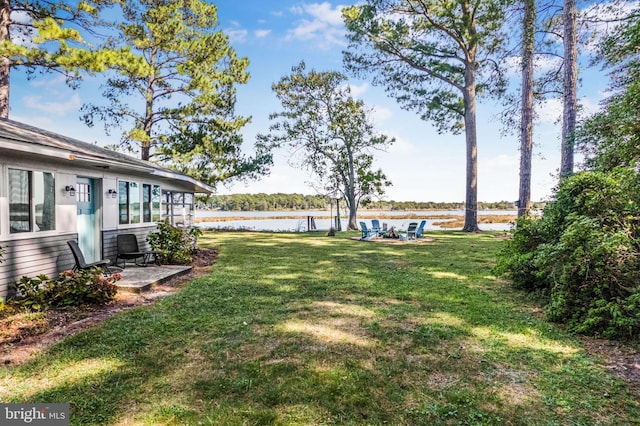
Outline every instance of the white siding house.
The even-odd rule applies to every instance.
[[[67,240],[77,240],[88,262],[104,258],[115,260],[116,253],[115,240],[118,233],[136,233],[140,244],[144,247],[148,233],[154,231],[159,221],[168,220],[177,225],[191,226],[194,212],[194,194],[199,193],[213,193],[212,188],[187,176],[136,158],[10,120],[0,119],[0,245],[4,250],[0,270],[0,298],[6,298],[12,284],[23,276],[35,276],[41,274],[55,276],[60,272],[73,266],[74,261],[67,244]]]

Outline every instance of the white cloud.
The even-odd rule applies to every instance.
[[[388,108],[380,106],[374,106],[372,114],[374,125],[378,125],[383,122],[390,120],[393,116],[393,111]]]
[[[561,120],[562,116],[563,107],[561,99],[549,99],[544,102],[540,103],[535,106],[535,111],[537,115],[538,119],[538,123],[543,124],[554,124]]]
[[[43,97],[39,96],[23,96],[22,101],[25,106],[36,110],[45,112],[49,115],[63,116],[70,112],[77,112],[82,104],[79,94],[76,93],[65,102],[51,102],[43,101]]]
[[[320,4],[316,3],[305,6],[305,11],[312,16],[318,20],[325,22],[333,26],[342,26],[343,23],[342,18],[342,14],[341,10],[343,6],[338,5],[334,10],[329,2],[324,2]]]
[[[19,11],[17,12],[11,12],[11,20],[20,24],[25,24],[23,25],[13,25],[11,29],[11,39],[15,44],[29,48],[33,48],[37,45],[32,41],[38,34],[37,30],[32,26],[33,20],[26,12]]]
[[[581,25],[583,30],[590,36],[585,43],[586,49],[590,52],[596,52],[603,37],[614,35],[625,22],[621,18],[629,15],[635,11],[637,7],[637,2],[622,2],[606,1],[604,2],[597,2],[588,6],[584,9],[580,11],[579,21],[583,21]]]
[[[580,101],[580,109],[578,114],[580,118],[584,118],[593,115],[601,110],[601,106],[598,100],[584,97]]]
[[[550,99],[538,104],[536,104],[535,109],[537,116],[536,124],[555,124],[560,123],[562,119],[563,109],[562,101],[559,97],[555,99]],[[578,111],[579,118],[585,118],[599,111],[601,107],[599,100],[585,97],[582,97],[579,101],[580,108]]]
[[[364,83],[360,85],[356,85],[350,84],[349,86],[351,95],[355,98],[359,97],[368,91],[369,87],[368,83],[364,82]]]
[[[260,30],[256,30],[254,33],[257,39],[258,38],[263,38],[268,36],[271,32],[271,30],[267,30],[264,29]]]
[[[230,42],[235,43],[242,43],[247,40],[246,39],[248,34],[248,31],[244,29],[230,29],[225,31],[225,33],[229,38]]]
[[[62,85],[66,84],[66,76],[59,74],[50,78],[35,80],[30,83],[31,87],[55,86]]]
[[[562,59],[558,57],[538,54],[534,58],[535,73],[543,73],[553,69],[559,69],[561,65]],[[521,56],[512,56],[507,58],[503,62],[508,76],[520,76],[521,72]]]
[[[319,47],[323,49],[328,49],[333,46],[345,46],[344,31],[344,25],[342,20],[341,11],[344,6],[338,5],[334,8],[328,1],[321,3],[315,3],[292,7],[290,10],[291,14],[303,16],[303,18],[299,20],[294,28],[288,31],[287,40],[310,41],[316,41]]]
[[[391,154],[408,154],[414,150],[414,145],[409,142],[401,137],[388,134],[388,136],[396,138],[395,142],[389,147],[388,152]],[[402,163],[401,159],[399,163]]]

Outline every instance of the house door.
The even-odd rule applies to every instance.
[[[99,231],[97,216],[97,200],[95,196],[95,192],[96,183],[94,179],[78,177],[77,182],[76,194],[77,202],[77,222],[78,242],[86,261],[89,263],[100,259],[101,253]]]

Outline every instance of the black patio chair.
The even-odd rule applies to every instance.
[[[133,260],[137,266],[146,267],[152,257],[156,265],[159,265],[159,253],[155,251],[141,251],[139,248],[137,238],[135,234],[119,234],[117,237],[117,249],[116,266],[119,266],[118,262],[119,258],[123,260],[122,268],[125,269],[127,260]]]
[[[71,250],[75,260],[75,264],[72,271],[77,271],[90,269],[95,267],[102,268],[106,274],[113,274],[108,265],[110,265],[110,260],[106,259],[99,260],[91,263],[87,263],[81,250],[78,244],[75,240],[68,240],[67,243]]]

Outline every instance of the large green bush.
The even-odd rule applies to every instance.
[[[546,297],[545,311],[549,319],[565,323],[569,330],[582,333],[601,334],[610,337],[634,337],[640,335],[640,231],[638,219],[640,215],[640,180],[637,172],[630,168],[619,168],[608,172],[594,171],[582,172],[564,180],[557,191],[555,200],[547,205],[541,218],[528,217],[520,218],[511,239],[504,245],[495,268],[496,272],[512,279],[515,286],[539,293]]]
[[[202,233],[198,227],[192,227],[187,229],[174,226],[166,222],[160,222],[158,225],[158,232],[151,233],[148,237],[148,241],[152,249],[160,253],[161,262],[166,263],[188,264],[192,262],[192,257],[197,249],[197,239]]]
[[[113,300],[118,290],[115,284],[120,278],[120,274],[105,275],[101,269],[96,268],[76,272],[69,270],[60,273],[58,277],[54,279],[42,274],[36,277],[23,277],[16,284],[16,296],[10,303],[20,307],[35,311],[45,310],[51,307],[77,306],[89,304],[102,305]]]

